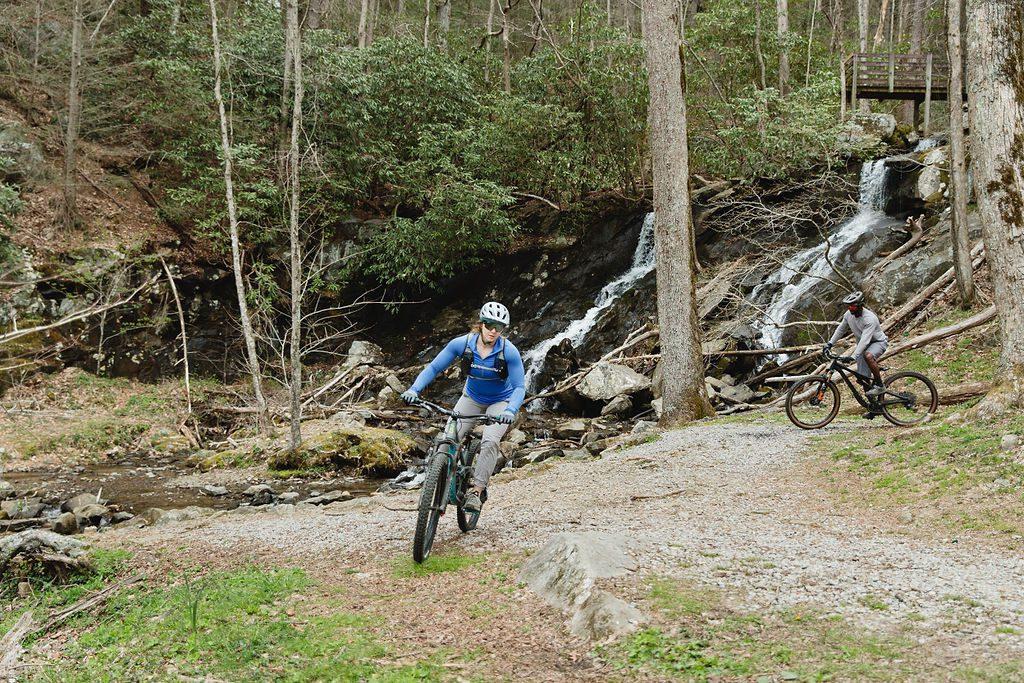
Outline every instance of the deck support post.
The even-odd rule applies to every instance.
[[[853,112],[859,111],[858,104],[857,86],[858,80],[858,69],[859,55],[854,54],[853,59],[851,96],[851,108]]]
[[[924,116],[924,122],[923,133],[924,137],[930,136],[930,112],[932,84],[932,53],[927,53],[926,58],[925,89]]]
[[[841,57],[840,59],[841,98],[839,122],[845,122],[846,116],[847,94],[847,84],[845,59]]]

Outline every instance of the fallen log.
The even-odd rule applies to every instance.
[[[894,345],[884,354],[883,359],[887,359],[899,354],[922,347],[933,342],[953,336],[986,323],[994,319],[997,315],[996,306],[992,305],[973,316],[957,323],[920,335]]]
[[[961,384],[939,390],[939,401],[940,405],[951,405],[961,403],[974,398],[987,394],[990,390],[992,386],[991,382],[975,381]]]
[[[31,632],[34,624],[32,612],[27,610],[0,640],[0,677],[5,680],[9,677],[13,678],[16,674],[17,662],[23,651],[21,643],[25,636]]]
[[[908,217],[906,221],[906,226],[910,231],[910,239],[885,257],[871,268],[866,279],[871,279],[876,275],[889,263],[901,257],[910,251],[920,242],[923,237],[924,232],[923,225],[924,213],[917,218]]]

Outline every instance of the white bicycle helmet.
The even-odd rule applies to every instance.
[[[848,305],[862,305],[864,302],[864,294],[860,291],[855,291],[850,294],[843,299],[843,304]]]
[[[510,315],[508,309],[500,303],[495,301],[491,301],[484,304],[480,311],[479,317],[481,321],[491,321],[508,326],[510,322]]]

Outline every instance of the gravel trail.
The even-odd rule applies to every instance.
[[[452,515],[443,517],[434,549],[455,548],[463,552],[515,551],[540,547],[554,532],[595,529],[627,534],[640,568],[637,578],[669,575],[719,588],[739,607],[762,609],[812,604],[870,628],[889,629],[912,623],[921,641],[948,645],[962,655],[998,650],[1006,654],[1024,653],[1024,634],[1024,621],[1024,559],[981,541],[908,538],[835,508],[820,487],[799,477],[809,436],[789,426],[767,423],[710,423],[664,433],[656,440],[591,461],[561,462],[497,476],[479,530],[466,536],[459,533]],[[406,494],[355,500],[326,509],[244,515],[230,514],[195,524],[187,535],[180,526],[122,532],[144,547],[187,541],[193,546],[301,561],[309,557],[341,563],[354,557],[392,557],[410,552],[414,513],[385,509],[415,507],[416,495]]]

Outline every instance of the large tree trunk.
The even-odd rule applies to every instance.
[[[833,0],[832,7],[832,15],[831,19],[832,27],[829,47],[830,53],[837,54],[843,50],[845,39],[845,24],[846,20],[845,5],[845,0]]]
[[[363,48],[367,47],[369,43],[369,22],[371,21],[370,12],[370,0],[361,0],[358,24],[358,47]]]
[[[72,23],[70,78],[69,78],[67,127],[65,133],[65,159],[62,182],[63,186],[63,224],[67,230],[73,227],[77,211],[77,169],[76,158],[81,112],[80,71],[82,56],[82,0],[74,0]]]
[[[431,9],[431,0],[426,0],[425,5],[423,28],[423,43],[424,47],[429,47],[429,40]]]
[[[1024,406],[1024,44],[1024,4],[1017,0],[967,0],[967,28],[968,62],[967,77],[972,151],[973,177],[983,228],[983,237],[991,267],[995,303],[999,312],[1001,346],[999,383],[979,406],[981,415],[1001,414],[1010,406]]]
[[[949,92],[948,98],[950,117],[950,153],[951,219],[951,231],[953,258],[961,306],[968,309],[974,298],[974,283],[971,262],[967,220],[968,189],[963,128],[961,21],[963,0],[948,0],[947,11],[948,60],[950,65]]]
[[[649,82],[649,135],[653,170],[657,277],[657,297],[664,381],[662,425],[674,425],[713,414],[705,392],[703,366],[696,309],[696,265],[692,219],[688,183],[688,152],[683,55],[678,29],[677,5],[659,0],[643,0],[641,15]]]
[[[208,0],[210,10],[215,74],[214,93],[219,115],[226,201],[228,211],[233,270],[241,324],[255,400],[257,404],[257,420],[260,431],[265,431],[268,423],[268,413],[266,400],[263,393],[261,372],[251,320],[246,299],[245,284],[242,269],[236,201],[234,197],[232,152],[228,132],[228,122],[221,87],[221,77],[222,65],[215,0]]]
[[[869,12],[870,0],[857,0],[858,14],[858,39],[859,51],[862,53],[867,53],[869,25]],[[859,98],[858,108],[860,112],[866,113],[870,111],[870,102],[864,98]]]
[[[294,92],[289,155],[290,203],[289,226],[291,305],[290,356],[291,375],[290,382],[290,431],[292,448],[298,448],[301,443],[301,401],[302,379],[301,328],[301,305],[303,292],[302,249],[299,227],[300,189],[300,134],[302,122],[303,93],[301,39],[298,21],[297,0],[288,0],[288,39],[293,54],[294,74]]]
[[[330,0],[310,0],[307,6],[302,21],[302,28],[308,30],[316,30],[320,28],[324,15],[328,9]]]
[[[884,39],[887,16],[889,13],[890,0],[882,0],[879,16],[879,20],[873,40],[872,52],[878,52]]]
[[[447,49],[447,41],[451,20],[451,0],[439,0],[437,15],[437,42],[443,49]]]
[[[820,4],[820,0],[813,0],[812,3],[808,34],[805,79],[805,87],[809,85],[809,81],[810,77],[812,60],[812,49],[814,34],[816,16],[818,12]]]
[[[924,34],[924,21],[926,8],[925,4],[926,0],[913,0],[913,4],[911,10],[911,27],[910,54],[920,54],[922,50]],[[902,111],[902,122],[916,128],[917,123],[915,119],[915,105],[914,101],[904,101]]]
[[[784,95],[788,92],[790,71],[789,62],[789,33],[788,0],[776,0],[777,16],[777,34],[779,45],[779,51],[778,58],[779,62],[778,83],[780,93]]]

